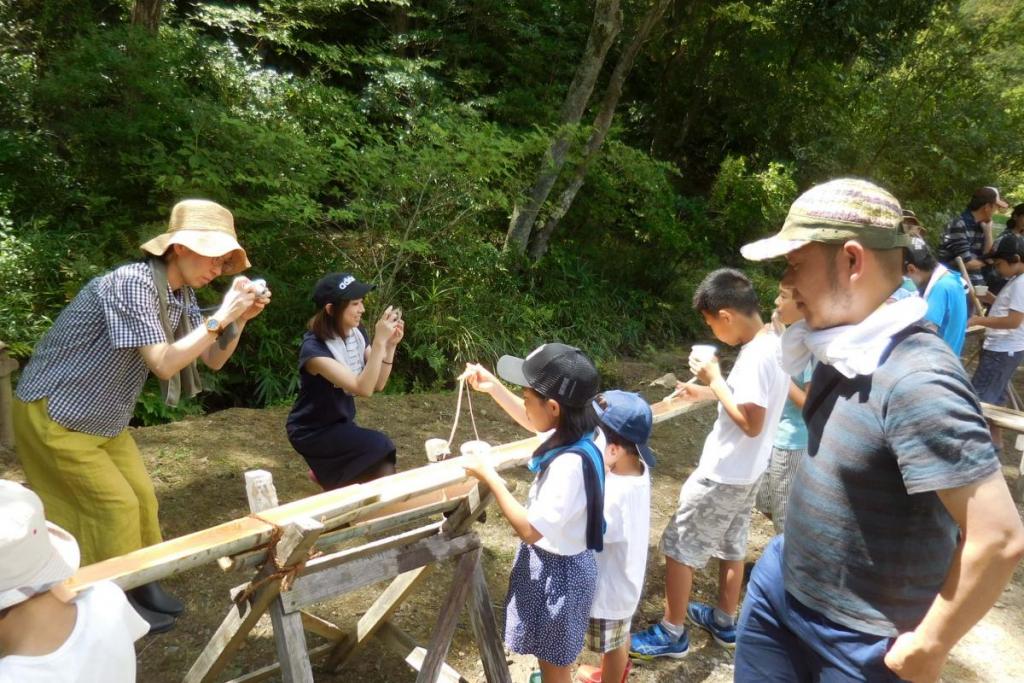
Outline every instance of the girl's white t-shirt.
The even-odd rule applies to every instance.
[[[77,607],[76,623],[67,640],[54,652],[41,656],[25,656],[13,655],[0,658],[0,683],[134,683],[136,679],[136,656],[133,643],[149,631],[149,625],[129,604],[122,590],[110,581],[95,585],[79,594],[74,603]]]
[[[597,553],[598,577],[597,589],[591,611],[592,618],[621,620],[631,618],[639,604],[646,568],[650,522],[651,481],[648,469],[645,465],[643,475],[625,476],[607,472],[606,477],[604,515],[606,526],[603,551]]]
[[[530,489],[527,501],[527,511],[528,521],[543,537],[533,545],[551,553],[569,556],[586,551],[586,496],[584,485],[582,456],[574,453],[566,453],[555,458],[535,479]]]
[[[991,307],[988,315],[992,317],[1006,317],[1011,310],[1024,313],[1024,279],[1018,274],[1008,281],[999,292]],[[1013,329],[987,329],[983,346],[987,350],[998,352],[1013,353],[1024,350],[1024,324]]]

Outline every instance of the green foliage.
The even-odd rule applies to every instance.
[[[580,345],[601,360],[704,331],[689,305],[693,289],[707,271],[724,262],[750,271],[767,306],[774,296],[776,270],[742,265],[737,247],[776,229],[799,188],[838,174],[859,174],[881,181],[934,226],[960,207],[972,187],[989,183],[1024,193],[1021,157],[1024,7],[995,0],[929,1],[698,0],[672,9],[636,63],[605,146],[539,264],[523,263],[501,252],[509,215],[530,185],[556,127],[558,110],[586,41],[594,4],[577,0],[485,0],[465,4],[448,0],[266,0],[244,3],[168,3],[157,36],[128,26],[129,3],[0,0],[0,337],[24,357],[86,280],[139,255],[137,245],[163,228],[171,204],[187,195],[211,198],[231,208],[254,268],[275,293],[270,308],[246,327],[238,352],[222,372],[206,374],[203,400],[169,412],[150,385],[136,417],[147,424],[214,407],[287,403],[296,392],[296,350],[312,308],[309,289],[325,271],[348,270],[379,285],[368,301],[367,322],[392,302],[405,309],[408,328],[389,391],[445,385],[463,362],[525,352],[540,342],[555,339]],[[625,38],[648,5],[623,2]],[[199,292],[204,305],[216,306],[226,282]],[[602,82],[623,46],[613,47]],[[582,125],[570,133],[582,140],[590,131]]]

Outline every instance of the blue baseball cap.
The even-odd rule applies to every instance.
[[[602,407],[596,399],[591,403],[601,424],[625,439],[635,444],[640,456],[649,467],[656,465],[656,459],[648,444],[653,424],[653,415],[650,406],[639,394],[617,390],[609,390],[600,395],[606,407]]]

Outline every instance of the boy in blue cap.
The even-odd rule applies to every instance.
[[[613,389],[598,395],[591,404],[597,416],[599,435],[594,441],[602,448],[606,470],[604,512],[606,525],[603,551],[597,554],[598,581],[587,632],[587,648],[603,655],[601,668],[581,666],[576,679],[581,683],[618,683],[625,680],[629,669],[629,636],[632,616],[639,603],[646,567],[650,521],[651,480],[649,471],[656,461],[647,443],[652,429],[653,417],[650,405],[638,394]]]

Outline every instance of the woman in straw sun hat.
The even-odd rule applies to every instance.
[[[86,283],[35,348],[18,384],[13,410],[16,450],[30,484],[41,497],[51,519],[72,533],[80,544],[85,565],[162,541],[154,489],[135,443],[126,429],[150,371],[159,377],[165,400],[170,406],[201,391],[196,363],[198,358],[215,371],[223,366],[235,349],[240,331],[269,303],[270,293],[242,276],[235,279],[215,314],[203,320],[194,292],[221,275],[235,275],[251,265],[236,238],[232,213],[212,201],[189,199],[174,206],[166,232],[140,246],[148,256],[144,261],[123,265]],[[155,629],[171,625],[184,606],[154,583],[134,589],[129,596]]]

